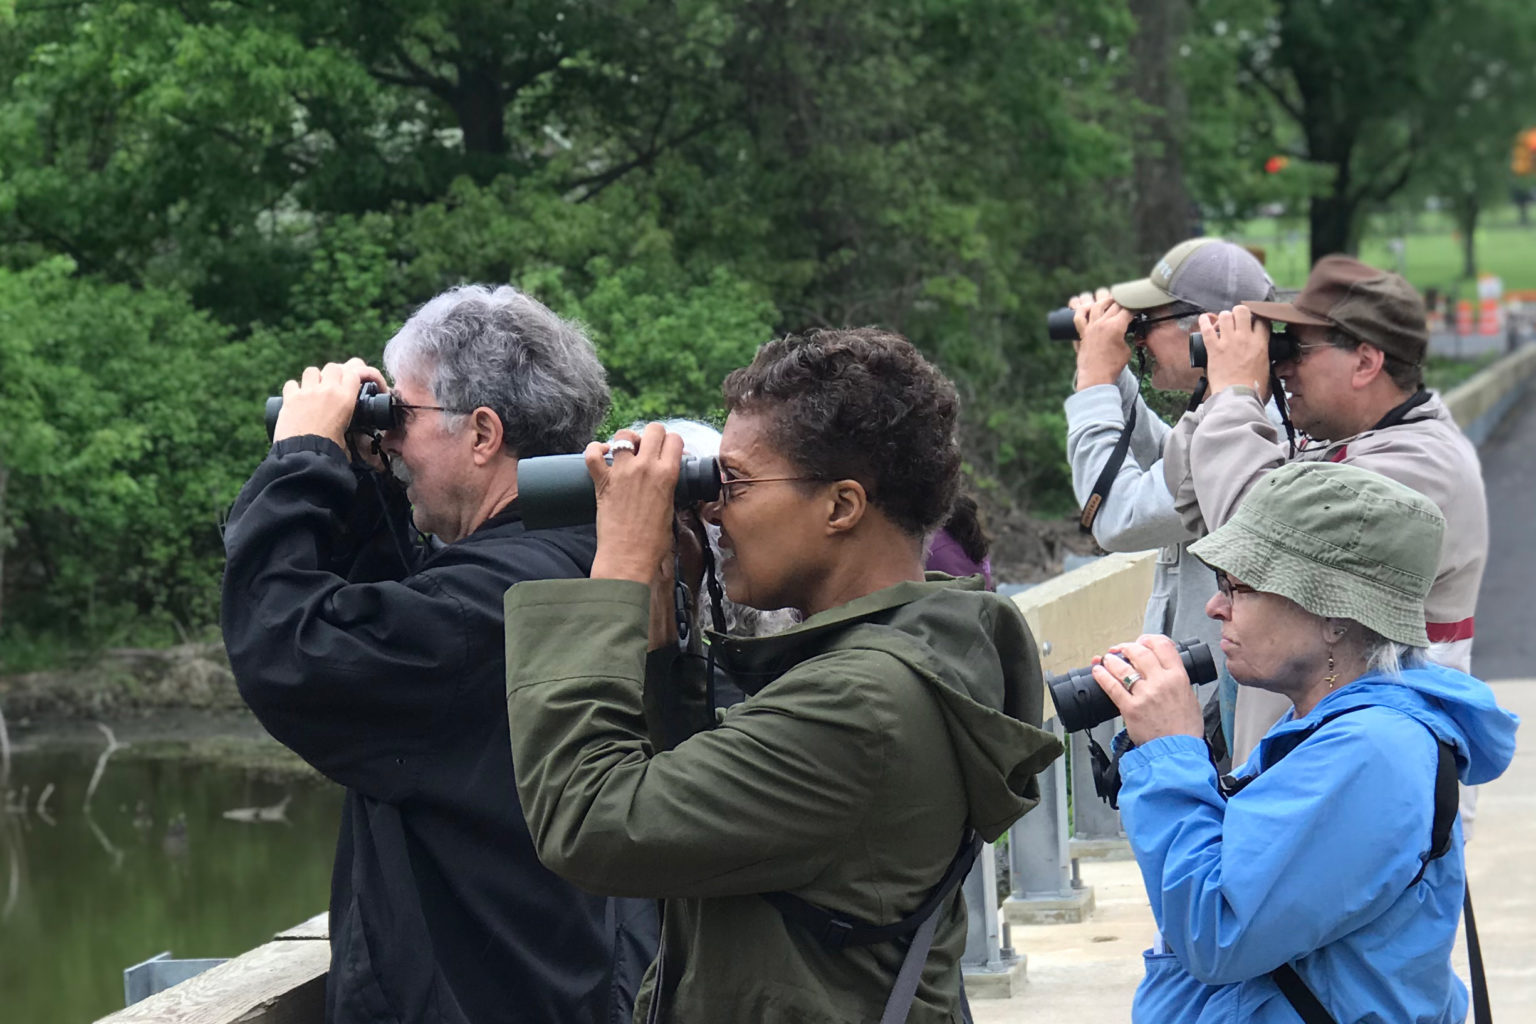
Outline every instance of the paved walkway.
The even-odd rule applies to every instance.
[[[1524,722],[1519,752],[1507,774],[1481,790],[1474,838],[1467,848],[1467,861],[1495,1018],[1502,1021],[1536,1021],[1536,806],[1536,756],[1531,755],[1536,720],[1536,482],[1536,388],[1485,443],[1481,451],[1490,511],[1491,549],[1499,555],[1490,561],[1480,594],[1473,670],[1492,684],[1501,704],[1521,715]],[[1134,862],[1082,862],[1082,878],[1095,889],[1097,909],[1091,920],[1079,925],[1014,927],[1011,945],[1028,956],[1027,979],[1011,999],[974,1001],[976,1024],[1108,1024],[1129,1021],[1132,996],[1141,975],[1140,952],[1149,945],[1155,928]],[[1459,941],[1454,964],[1466,978],[1466,947]]]

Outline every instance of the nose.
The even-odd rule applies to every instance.
[[[721,513],[724,503],[723,498],[710,501],[699,502],[698,511],[699,516],[704,522],[717,527],[721,525]]]
[[[383,450],[393,456],[399,453],[403,439],[403,431],[393,428],[382,430],[380,445]]]
[[[1231,601],[1218,590],[1207,602],[1204,610],[1207,617],[1219,621],[1229,621],[1231,617]]]

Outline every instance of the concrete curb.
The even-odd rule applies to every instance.
[[[1474,445],[1480,446],[1536,377],[1536,345],[1526,345],[1483,370],[1467,381],[1443,395],[1443,399],[1455,420]]]

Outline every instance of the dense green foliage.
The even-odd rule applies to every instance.
[[[356,354],[372,359],[415,304],[461,280],[511,281],[590,327],[617,392],[614,419],[716,412],[720,378],[775,332],[828,324],[882,323],[905,332],[955,375],[967,400],[967,450],[980,482],[1040,510],[1060,508],[1065,488],[1059,398],[1070,370],[1069,352],[1042,341],[1038,318],[1069,290],[1136,269],[1114,240],[1127,199],[1114,186],[1129,165],[1118,62],[1132,24],[1119,0],[1072,4],[953,0],[851,6],[830,0],[682,0],[674,3],[462,0],[91,3],[16,2],[0,41],[0,317],[5,604],[0,625],[14,638],[52,629],[96,644],[175,624],[194,631],[213,619],[220,559],[217,518],[263,451],[258,402],[306,364]]]
[[[49,634],[82,646],[206,628],[216,614],[220,514],[264,450],[259,401],[308,364],[357,354],[371,360],[416,304],[460,281],[512,282],[589,326],[616,389],[614,420],[717,412],[719,380],[774,332],[873,322],[903,331],[953,375],[966,401],[964,439],[974,484],[998,501],[1053,515],[1069,503],[1060,400],[1070,380],[1070,348],[1044,340],[1040,317],[1071,291],[1145,271],[1126,230],[1140,201],[1133,170],[1154,145],[1182,149],[1190,193],[1219,218],[1247,217],[1258,204],[1328,188],[1324,172],[1263,176],[1265,153],[1303,138],[1284,105],[1299,79],[1267,94],[1258,73],[1284,70],[1263,43],[1286,31],[1302,0],[1255,6],[1235,0],[1166,0],[1182,13],[1158,23],[1188,42],[1130,63],[1135,0],[900,0],[872,6],[825,0],[391,0],[183,0],[179,2],[0,0],[0,470],[0,623],[8,653]],[[1152,57],[1189,107],[1148,136],[1137,75]],[[1388,59],[1350,61],[1364,75]]]

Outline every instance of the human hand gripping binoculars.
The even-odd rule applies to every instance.
[[[540,529],[593,523],[596,512],[595,488],[582,454],[560,454],[520,459],[518,463],[518,492],[517,505],[526,529]],[[683,455],[673,503],[679,508],[719,499],[721,487],[720,472],[716,458]],[[611,464],[612,454],[605,458]]]
[[[1063,674],[1048,676],[1045,680],[1063,730],[1070,733],[1093,728],[1118,716],[1119,711],[1092,675],[1092,666],[1071,669]],[[1210,649],[1203,641],[1190,640],[1175,643],[1191,686],[1196,686],[1216,680],[1217,670]]]
[[[378,431],[397,428],[401,423],[402,408],[397,398],[392,394],[381,392],[376,382],[368,381],[361,386],[348,431]],[[267,398],[265,405],[265,422],[269,440],[274,436],[276,424],[284,402],[280,395]]]
[[[1078,336],[1074,320],[1074,311],[1068,307],[1061,307],[1048,313],[1046,319],[1048,336],[1051,340],[1066,341],[1076,341]],[[1296,341],[1283,331],[1284,325],[1272,322],[1269,343],[1269,363],[1274,364],[1294,357],[1299,353]],[[1196,368],[1207,368],[1208,356],[1203,337],[1200,332],[1192,332],[1189,337],[1189,352],[1190,366]],[[1136,324],[1133,320],[1132,330],[1127,333],[1126,342],[1133,345],[1139,340],[1135,333]]]

